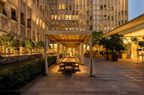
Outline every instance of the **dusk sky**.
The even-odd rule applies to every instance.
[[[142,14],[144,14],[144,0],[129,0],[129,20],[130,20]]]

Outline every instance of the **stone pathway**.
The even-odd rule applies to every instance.
[[[144,95],[144,64],[125,60],[119,60],[119,62],[113,62],[107,61],[101,58],[96,59],[94,60],[96,77],[93,78],[88,76],[88,59],[85,58],[85,65],[81,65],[80,67],[81,71],[79,72],[77,72],[71,75],[65,75],[60,72],[58,72],[58,65],[55,65],[50,68],[49,69],[49,76],[45,77],[43,77],[30,87],[22,94],[25,95]]]

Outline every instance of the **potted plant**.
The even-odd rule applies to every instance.
[[[124,51],[126,49],[122,39],[123,35],[115,34],[113,35],[109,36],[111,37],[104,38],[101,40],[99,44],[104,46],[106,48],[107,60],[108,58],[108,51],[112,52],[110,53],[112,57],[112,61],[118,61],[118,54],[122,51]]]

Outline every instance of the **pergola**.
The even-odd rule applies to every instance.
[[[49,40],[50,40],[61,43],[62,44],[66,46],[67,47],[76,47],[80,45],[82,43],[86,41],[89,41],[90,50],[90,54],[89,67],[89,74],[91,77],[94,76],[94,68],[92,60],[92,32],[88,31],[60,31],[57,30],[53,31],[49,31],[45,32],[45,47],[44,51],[45,65],[45,74],[48,75],[48,66],[47,55]]]

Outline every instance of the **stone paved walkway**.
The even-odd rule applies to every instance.
[[[88,59],[84,59],[85,65],[82,65],[80,66],[81,72],[77,72],[71,75],[65,75],[60,72],[58,72],[58,65],[53,66],[50,68],[49,69],[49,76],[45,77],[43,77],[40,79],[38,81],[25,91],[23,95],[144,95],[144,64],[125,60],[119,60],[119,62],[113,62],[107,61],[101,58],[99,58],[94,60],[95,66],[96,77],[93,78],[88,76]]]

